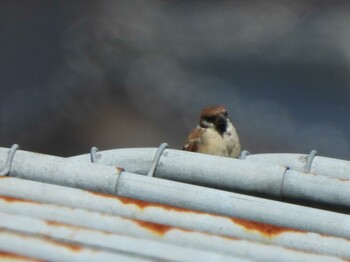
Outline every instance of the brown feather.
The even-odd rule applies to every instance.
[[[227,111],[224,106],[218,105],[214,105],[216,106],[209,106],[203,109],[201,113],[201,117],[203,118],[204,117],[216,115],[223,114],[227,113]]]
[[[201,113],[198,125],[189,135],[183,148],[183,150],[200,153],[222,156],[237,158],[239,156],[241,148],[238,135],[234,126],[228,117],[227,111],[224,106],[218,105],[213,106],[209,106],[203,109]]]
[[[186,142],[185,147],[184,145],[183,150],[194,152],[197,152],[199,148],[198,149],[200,142],[201,144],[201,139],[205,130],[201,128],[195,128],[189,135]]]

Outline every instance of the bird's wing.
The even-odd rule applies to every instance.
[[[187,139],[186,143],[183,148],[183,150],[188,151],[194,152],[198,152],[199,150],[200,145],[202,142],[203,135],[205,131],[203,128],[195,128],[189,135]]]

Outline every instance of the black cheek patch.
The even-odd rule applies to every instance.
[[[223,122],[217,123],[215,126],[216,130],[220,133],[221,136],[223,136],[223,133],[226,132],[227,126],[227,122],[225,121]]]

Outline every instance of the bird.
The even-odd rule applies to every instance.
[[[183,150],[188,151],[207,154],[227,157],[238,158],[240,154],[241,150],[240,140],[235,127],[229,118],[228,113],[225,107],[221,105],[206,106],[201,112],[197,127],[191,131],[187,138],[185,145],[183,146]]]

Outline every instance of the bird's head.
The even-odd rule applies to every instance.
[[[203,128],[214,128],[221,134],[223,134],[226,130],[228,122],[228,113],[225,107],[220,105],[217,105],[213,106],[209,106],[203,109],[200,116],[199,125]]]

